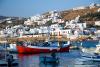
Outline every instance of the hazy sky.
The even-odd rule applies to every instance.
[[[37,14],[42,14],[46,12],[49,12],[54,10],[61,11],[72,9],[76,7],[84,6],[87,7],[91,5],[93,3],[95,3],[100,4],[100,0],[0,0],[0,15],[7,16],[22,17],[29,18],[27,17],[33,16]]]

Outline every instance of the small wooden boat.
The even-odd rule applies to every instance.
[[[59,58],[57,58],[59,57],[55,58],[48,56],[44,56],[40,55],[39,58],[41,62],[58,62],[59,60]]]
[[[46,56],[40,55],[39,58],[41,62],[59,62],[59,58],[55,56],[55,53],[53,51],[51,54],[51,58],[50,56]]]

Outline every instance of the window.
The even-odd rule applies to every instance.
[[[62,32],[65,33],[65,31]]]
[[[69,30],[68,33],[69,35]]]

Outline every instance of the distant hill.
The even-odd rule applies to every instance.
[[[4,16],[0,16],[0,20],[2,20],[10,17]]]
[[[0,20],[3,20],[9,18],[18,19],[20,17],[16,17],[10,16],[12,17],[5,16],[1,16],[0,14]]]

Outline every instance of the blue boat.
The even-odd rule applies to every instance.
[[[51,53],[51,56],[46,56],[40,55],[39,58],[41,62],[59,62],[59,58],[55,56],[55,53]]]

